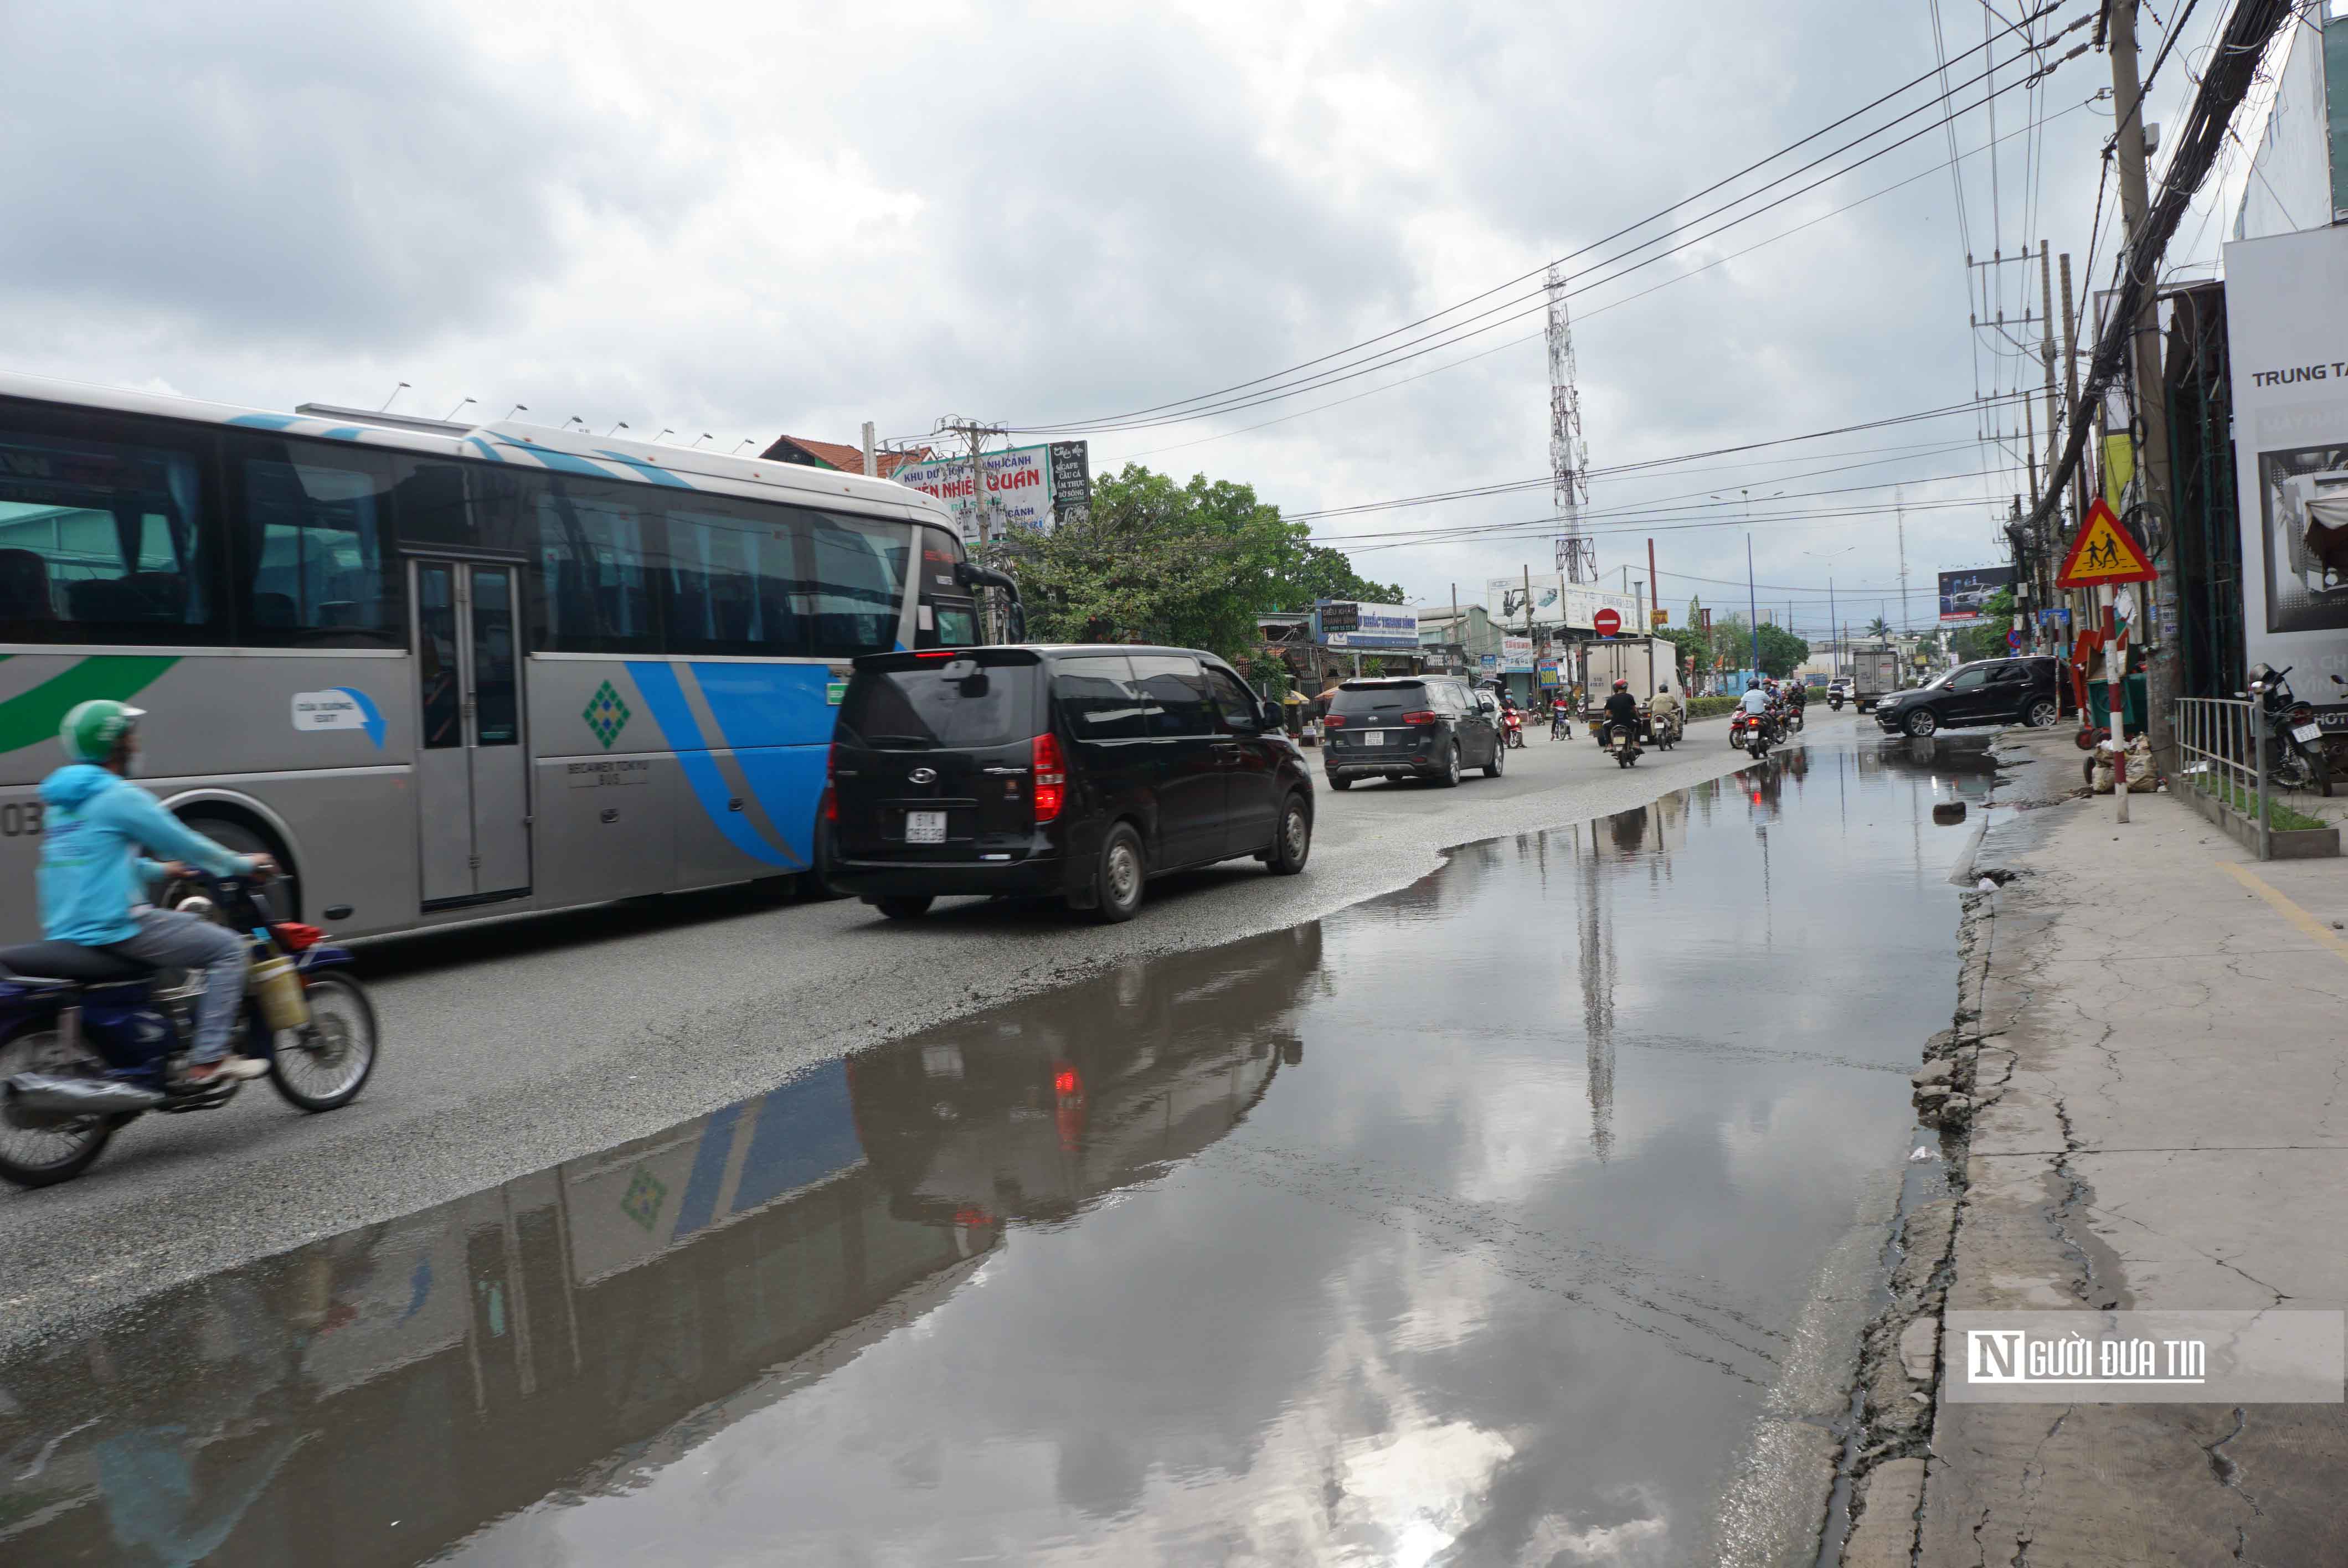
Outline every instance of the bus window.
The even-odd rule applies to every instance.
[[[406,643],[404,597],[397,569],[390,559],[387,501],[391,487],[391,463],[380,455],[288,441],[239,442],[229,446],[233,483],[232,515],[242,515],[235,543],[239,641],[260,646],[393,646]]]
[[[965,557],[960,540],[944,529],[922,527],[916,530],[922,548],[916,616],[916,648],[973,646],[979,641],[975,605],[972,594],[957,582],[953,570]]]
[[[907,563],[908,546],[903,526],[832,514],[808,514],[811,525],[803,600],[813,623],[810,653],[824,658],[843,658],[894,649]]]
[[[808,627],[793,602],[804,527],[799,514],[788,509],[716,499],[670,504],[665,512],[665,564],[659,572],[668,652],[693,655],[802,655],[808,652]]]
[[[641,497],[622,487],[531,476],[536,482],[537,551],[536,598],[541,618],[540,648],[559,651],[657,653],[661,651],[655,626]]]
[[[191,451],[144,442],[137,422],[93,415],[73,421],[73,434],[0,421],[0,641],[54,642],[207,643],[226,640],[216,591],[217,533],[204,509],[202,466]]]

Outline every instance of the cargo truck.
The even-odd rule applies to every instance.
[[[1582,690],[1586,707],[1601,705],[1617,679],[1627,680],[1631,692],[1643,702],[1653,697],[1659,684],[1668,682],[1676,690],[1682,685],[1676,669],[1677,647],[1667,641],[1654,638],[1632,637],[1581,642],[1571,667]]]
[[[1853,698],[1860,713],[1871,712],[1879,701],[1901,688],[1901,674],[1897,651],[1888,644],[1855,648],[1851,651]]]

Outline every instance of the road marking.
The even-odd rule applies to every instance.
[[[2331,950],[2344,961],[2348,961],[2348,942],[2286,896],[2246,866],[2220,860],[2218,865],[2264,900],[2305,934]]]

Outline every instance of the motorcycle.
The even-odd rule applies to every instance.
[[[1660,751],[1668,752],[1682,737],[1682,725],[1680,716],[1675,712],[1668,712],[1658,720],[1650,709],[1644,712],[1653,745]]]
[[[1744,748],[1754,760],[1765,759],[1771,745],[1781,737],[1774,715],[1765,714],[1755,717],[1748,726]]]
[[[2285,679],[2291,666],[2278,671],[2262,663],[2251,671],[2250,694],[2260,702],[2262,718],[2268,728],[2269,760],[2272,776],[2285,790],[2316,790],[2328,798],[2333,793],[2333,775],[2325,752],[2323,732],[2311,703],[2295,696]]]
[[[1828,703],[1831,711],[1838,712],[1842,707],[1845,700],[1842,692],[1838,690],[1830,690],[1828,698]]]
[[[1525,743],[1522,715],[1519,711],[1512,708],[1505,711],[1502,717],[1505,744],[1511,749],[1523,749]]]
[[[1642,754],[1635,728],[1631,725],[1618,722],[1610,727],[1609,743],[1619,766],[1624,768],[1632,767]]]
[[[241,1081],[189,1083],[178,1069],[201,984],[165,984],[169,977],[104,948],[43,941],[0,949],[0,1178],[26,1188],[69,1181],[94,1163],[116,1132],[147,1112],[175,1114],[220,1108],[236,1096]],[[365,989],[348,971],[354,958],[313,926],[273,918],[262,888],[249,878],[198,876],[201,894],[176,906],[249,934],[252,968],[232,1048],[267,1063],[269,1080],[283,1098],[304,1112],[324,1112],[352,1102],[370,1077],[377,1057],[377,1020]]]
[[[1740,707],[1733,712],[1729,735],[1730,743],[1734,749],[1744,750],[1747,744],[1747,728],[1751,716]]]

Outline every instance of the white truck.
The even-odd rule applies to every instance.
[[[1653,698],[1659,684],[1669,682],[1676,692],[1681,683],[1676,670],[1677,646],[1660,638],[1632,637],[1581,642],[1574,668],[1584,694],[1585,704],[1593,708],[1602,704],[1617,679],[1627,680],[1631,692],[1643,703]]]
[[[1879,644],[1853,649],[1850,655],[1853,671],[1851,692],[1859,712],[1869,712],[1880,699],[1900,689],[1901,676],[1897,651],[1890,646]]]

